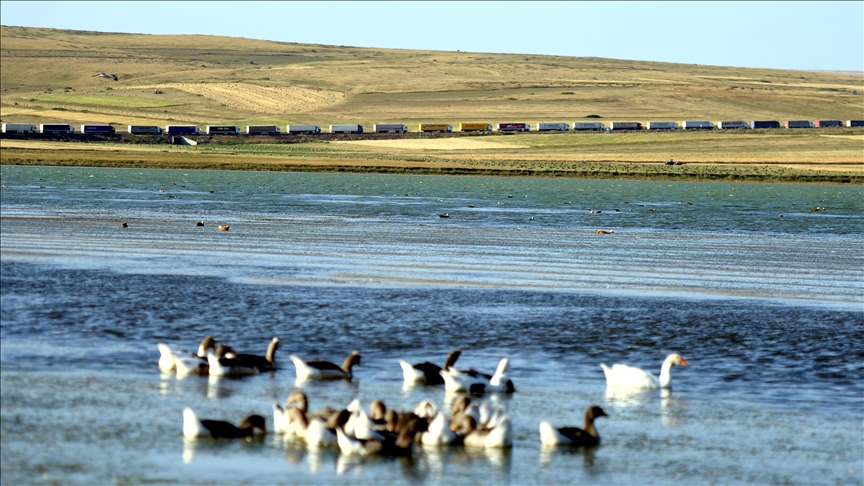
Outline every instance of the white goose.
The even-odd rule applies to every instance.
[[[497,424],[492,428],[478,428],[476,422],[472,416],[463,414],[455,417],[451,426],[457,434],[461,435],[463,443],[466,448],[510,448],[513,444],[513,436],[512,423],[508,417],[501,418]]]
[[[206,359],[206,354],[208,349],[215,349],[215,341],[210,335],[206,335],[200,344],[198,350],[197,355],[180,351],[174,351],[167,345],[163,343],[157,343],[157,347],[160,352],[160,358],[158,364],[159,369],[164,372],[176,371],[186,374],[207,374]]]
[[[461,371],[452,366],[446,370],[442,369],[440,373],[444,381],[445,389],[448,392],[471,392],[475,393],[494,392],[514,392],[513,383],[505,375],[509,367],[509,359],[503,358],[499,363],[498,367],[494,375],[490,375],[478,372],[474,370]]]
[[[456,444],[458,440],[457,435],[450,429],[450,421],[445,417],[443,413],[438,413],[432,421],[428,425],[427,431],[420,434],[419,441],[424,447],[432,447],[447,446]]]
[[[611,368],[602,363],[601,366],[604,372],[608,386],[652,389],[655,388],[672,389],[670,369],[673,365],[688,366],[688,362],[676,352],[668,356],[663,362],[659,378],[644,370],[637,368],[621,364],[614,364]]]

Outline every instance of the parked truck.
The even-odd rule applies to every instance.
[[[62,134],[64,133],[69,134],[74,133],[74,126],[67,124],[40,124],[40,133],[47,134],[47,133],[56,134]]]
[[[752,129],[781,128],[779,121],[775,121],[771,120],[772,121],[752,121],[750,125]]]
[[[356,124],[335,124],[329,126],[330,133],[353,134],[358,134],[363,133],[363,129],[362,125]]]
[[[402,124],[386,123],[388,124],[373,124],[373,133],[408,133],[408,128],[406,125]]]
[[[460,123],[460,131],[465,132],[488,131],[492,131],[492,125],[487,123],[479,123],[473,122],[471,123]]]
[[[638,122],[610,122],[610,131],[636,130],[642,130],[642,124]]]
[[[165,128],[165,132],[169,135],[199,135],[200,131],[197,126],[177,125],[167,125]]]
[[[573,131],[604,131],[606,128],[604,123],[600,122],[573,122]]]
[[[207,134],[212,135],[216,134],[225,135],[240,135],[240,128],[236,126],[211,126],[207,125],[205,130]]]
[[[749,126],[746,121],[719,121],[717,125],[718,129],[749,129]]]
[[[536,128],[538,132],[547,131],[569,131],[570,127],[568,123],[537,123]]]
[[[286,125],[286,132],[289,134],[320,134],[321,130],[320,126],[307,124],[302,125]]]
[[[163,133],[163,129],[158,126],[142,126],[128,125],[128,134],[145,135],[160,135]]]
[[[647,130],[678,130],[679,126],[677,122],[671,121],[653,121],[647,123]]]
[[[808,120],[792,120],[784,122],[785,128],[813,128],[813,123]]]
[[[713,123],[709,121],[683,121],[682,126],[684,130],[694,130],[692,129],[701,130],[712,130],[715,128]]]
[[[24,124],[6,123],[2,123],[2,133],[11,133],[30,134],[37,133],[38,130],[36,126],[31,124]]]
[[[259,126],[246,126],[246,135],[278,135],[282,132],[279,126],[271,125],[272,126],[264,125]]]
[[[418,131],[423,132],[438,132],[447,133],[452,132],[452,126],[448,124],[419,124]]]
[[[526,123],[500,123],[496,125],[497,131],[504,132],[526,132],[530,131],[530,124]]]
[[[820,128],[831,127],[843,127],[843,122],[840,120],[818,120],[815,122],[815,126]]]

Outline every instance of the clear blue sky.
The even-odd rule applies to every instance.
[[[792,69],[864,71],[864,2],[401,2],[53,2],[1,1],[0,12],[3,25],[154,34],[209,34],[292,42],[369,47],[586,56],[730,66]]]

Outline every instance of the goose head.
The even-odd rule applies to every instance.
[[[254,415],[250,415],[243,419],[238,426],[238,428],[245,429],[251,429],[254,434],[254,430],[259,430],[263,434],[267,434],[266,425],[266,420],[261,416],[256,414]]]

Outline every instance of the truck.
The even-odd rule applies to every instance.
[[[536,126],[538,132],[547,131],[569,131],[570,127],[568,123],[537,123]]]
[[[306,125],[286,125],[286,132],[289,134],[320,134],[321,130],[320,126],[314,125],[304,124]]]
[[[843,127],[843,122],[840,120],[818,120],[815,122],[815,126],[820,128],[831,127]]]
[[[751,121],[750,125],[752,129],[777,128],[780,128],[780,124],[779,121],[775,121]]]
[[[40,133],[44,134],[49,133],[58,134],[65,133],[69,134],[74,133],[74,126],[67,124],[40,124]]]
[[[496,125],[497,131],[504,132],[526,132],[530,131],[530,124],[526,123],[500,123]]]
[[[403,124],[388,123],[386,124],[373,124],[373,133],[408,133],[408,127]]]
[[[177,125],[167,125],[165,128],[165,132],[169,135],[199,135],[200,131],[197,126]]]
[[[846,127],[864,127],[864,120],[847,120],[846,123]]]
[[[163,129],[158,126],[142,126],[128,125],[128,134],[145,135],[160,135],[163,133]]]
[[[813,123],[808,120],[792,120],[790,121],[785,121],[784,126],[787,128],[813,128]]]
[[[677,122],[660,121],[647,122],[647,130],[678,130],[679,126]]]
[[[610,122],[610,131],[635,130],[642,130],[642,124],[638,122]]]
[[[363,133],[363,129],[362,125],[356,124],[337,124],[329,126],[330,133],[353,134],[358,134]]]
[[[683,121],[682,124],[684,130],[690,130],[694,129],[701,130],[714,130],[714,124],[709,121]]]
[[[718,129],[749,129],[749,126],[746,121],[719,121],[717,125]]]
[[[2,133],[10,133],[31,134],[37,132],[37,126],[30,124],[28,124],[2,123]]]
[[[573,122],[573,131],[604,131],[606,127],[604,123],[600,122]]]
[[[216,134],[227,135],[239,135],[240,131],[239,127],[235,126],[211,126],[207,125],[205,129],[206,134],[212,135]]]
[[[113,126],[109,125],[85,124],[81,124],[81,133],[88,134],[114,134],[116,130]]]
[[[448,124],[419,124],[418,131],[423,132],[440,132],[447,133],[452,132],[452,126]]]
[[[281,130],[279,126],[271,125],[273,126],[262,125],[258,126],[246,126],[246,135],[277,135],[281,133]]]
[[[460,131],[464,132],[487,131],[492,131],[492,125],[487,123],[480,123],[473,122],[469,123],[460,123],[459,127]]]

